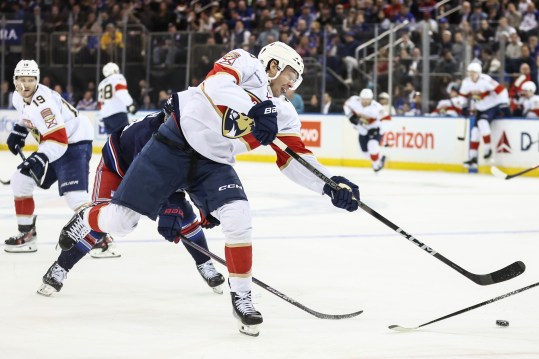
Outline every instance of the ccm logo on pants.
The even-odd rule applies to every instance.
[[[230,184],[222,186],[221,185],[218,189],[219,191],[223,191],[227,189],[238,189],[243,190],[242,186],[235,184]]]

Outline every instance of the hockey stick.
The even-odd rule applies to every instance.
[[[491,172],[495,177],[507,180],[522,175],[538,168],[539,168],[539,165],[537,165],[522,171],[515,173],[516,174],[509,175],[505,173],[495,166],[491,166]]]
[[[456,138],[460,141],[464,141],[466,137],[467,130],[468,124],[468,117],[470,116],[464,116],[464,133],[462,137],[460,136],[459,136]],[[451,97],[450,96],[449,100],[452,106],[452,107],[456,108],[453,102]]]
[[[42,182],[42,181],[39,180],[33,171],[34,170],[29,169],[29,172],[31,176],[35,182],[38,186],[41,186]],[[26,157],[19,146],[15,146],[15,148],[19,155],[23,161],[23,162],[26,161]],[[47,166],[45,168],[44,174],[42,177],[43,180],[45,178],[45,174],[47,170],[48,166],[48,163]]]
[[[398,325],[391,325],[387,328],[397,331],[401,332],[405,332],[412,331],[424,326],[446,319],[480,307],[503,299],[508,297],[530,289],[539,285],[539,282],[533,284],[513,291],[499,296],[477,304],[463,309],[444,316],[420,325],[413,327],[405,327]]]
[[[488,285],[505,281],[513,278],[523,273],[525,269],[525,264],[520,261],[515,262],[501,269],[491,273],[485,274],[474,274],[464,269],[442,255],[430,247],[421,242],[412,235],[406,232],[398,226],[387,219],[375,211],[359,200],[357,200],[359,207],[414,244],[429,254],[436,258],[474,282],[480,285]],[[272,143],[295,159],[313,174],[322,180],[332,188],[336,190],[342,190],[342,188],[334,181],[326,176],[295,152],[279,139],[277,137]]]
[[[335,320],[342,319],[346,319],[355,317],[359,315],[363,312],[362,310],[355,312],[347,314],[326,314],[315,311],[307,307],[288,296],[282,293],[277,290],[254,277],[252,277],[253,282],[271,293],[291,304],[316,317],[322,319],[331,319]],[[190,241],[185,237],[181,235],[178,235],[183,243],[212,258],[221,264],[226,266],[226,261],[218,256],[194,243]]]

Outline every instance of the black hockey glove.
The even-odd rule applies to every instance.
[[[184,200],[186,194],[178,192],[172,195],[168,202],[160,210],[158,222],[158,232],[168,241],[176,243],[180,241],[179,235],[181,231],[184,218],[184,213],[178,201]]]
[[[138,108],[134,101],[131,105],[127,106],[127,111],[131,114],[135,114],[138,110]]]
[[[327,183],[323,188],[324,193],[331,197],[333,205],[339,208],[345,209],[350,212],[352,212],[358,209],[358,202],[360,198],[358,186],[351,182],[347,179],[343,177],[339,176],[334,176],[330,178],[340,185],[344,185],[344,188],[337,190],[333,189]]]
[[[26,127],[15,124],[14,128],[9,135],[7,139],[7,144],[9,149],[14,155],[18,155],[17,148],[18,146],[21,150],[25,145],[25,140],[28,134],[28,130]]]
[[[163,110],[165,111],[166,117],[170,116],[174,111],[174,108],[173,99],[171,95],[167,100],[163,106]]]
[[[38,185],[42,184],[48,168],[49,160],[45,154],[37,152],[34,152],[22,163],[17,167],[20,171],[21,174],[31,177],[36,181]]]
[[[200,211],[200,224],[202,228],[206,229],[210,229],[220,225],[220,221],[209,213],[206,217],[202,211]]]
[[[248,117],[253,118],[254,124],[252,130],[253,136],[263,145],[268,145],[274,140],[278,132],[277,119],[277,109],[271,100],[266,100],[255,105],[249,110]]]
[[[349,120],[353,125],[357,125],[359,122],[360,121],[357,115],[353,114],[349,117]]]

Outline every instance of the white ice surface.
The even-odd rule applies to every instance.
[[[528,265],[524,274],[510,281],[485,287],[479,286],[414,245],[362,210],[350,214],[333,207],[328,198],[311,192],[285,179],[274,165],[240,162],[236,167],[246,189],[253,212],[254,276],[309,308],[326,313],[349,313],[363,308],[364,313],[357,318],[338,321],[318,319],[254,285],[255,306],[265,316],[259,338],[240,335],[233,317],[227,287],[223,296],[216,295],[203,283],[183,245],[174,245],[158,237],[156,223],[144,218],[132,234],[116,240],[123,257],[116,259],[83,258],[70,272],[61,292],[49,298],[35,294],[44,273],[60,253],[54,248],[60,229],[72,215],[55,189],[35,191],[39,251],[32,254],[0,253],[0,359],[29,358],[229,358],[256,359],[301,358],[310,359],[457,358],[462,359],[539,358],[539,287],[408,333],[389,331],[388,325],[416,326],[539,281],[539,179],[517,178],[505,181],[486,175],[384,170],[376,175],[368,168],[330,168],[334,173],[348,177],[360,186],[362,201],[460,266],[475,273],[491,272],[520,259]],[[2,241],[17,232],[10,187],[0,185],[0,232]],[[0,178],[6,181],[20,160],[3,150],[0,154]],[[218,227],[206,232],[211,251],[224,258],[224,239]],[[510,327],[496,327],[496,318],[510,321]],[[94,155],[92,170],[99,159]],[[224,266],[215,266],[226,274]]]

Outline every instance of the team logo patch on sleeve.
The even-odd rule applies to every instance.
[[[219,64],[230,65],[228,66],[233,65],[233,64],[236,60],[238,58],[241,56],[239,53],[232,51],[225,55],[220,59],[216,62]]]
[[[52,112],[50,108],[43,109],[40,113],[47,127],[47,128],[51,128],[55,126],[57,123],[55,119],[55,115]]]
[[[223,119],[223,127],[222,132],[224,137],[231,138],[239,138],[245,136],[251,132],[251,128],[253,124],[253,120],[246,115],[229,108],[227,108],[224,114]]]

